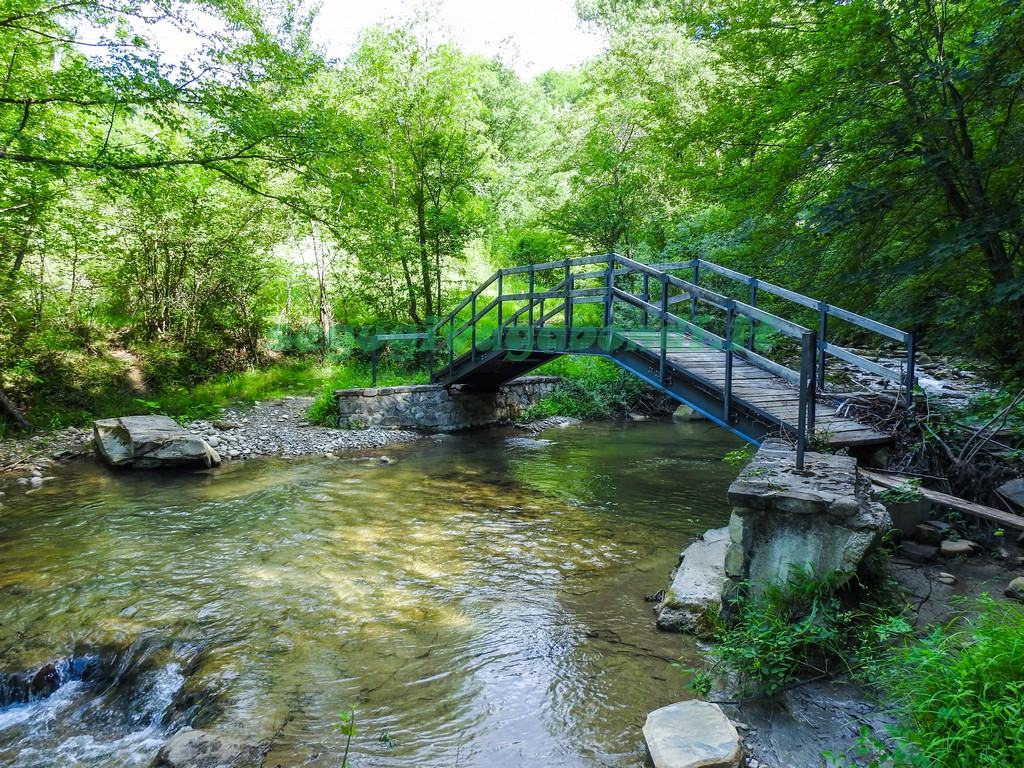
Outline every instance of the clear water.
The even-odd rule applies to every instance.
[[[146,766],[169,735],[187,723],[267,748],[265,766],[339,766],[347,738],[335,726],[343,711],[355,710],[356,730],[349,762],[354,766],[641,766],[646,763],[641,727],[648,711],[688,696],[673,662],[694,652],[687,638],[656,632],[646,594],[662,589],[681,548],[698,533],[727,521],[726,489],[735,472],[720,459],[738,441],[722,430],[698,423],[595,424],[550,432],[537,441],[511,431],[492,431],[388,449],[389,463],[373,459],[261,460],[196,474],[118,473],[81,465],[30,496],[10,487],[0,514],[0,675],[87,653],[105,660],[103,680],[70,679],[51,696],[0,707],[0,766]]]

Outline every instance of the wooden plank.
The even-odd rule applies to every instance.
[[[1024,530],[1024,517],[956,497],[951,495],[925,488],[921,488],[921,492],[924,497],[936,504],[954,509],[961,512],[1020,530]],[[905,476],[885,474],[861,468],[857,470],[867,477],[875,484],[887,488],[896,488],[913,479]]]

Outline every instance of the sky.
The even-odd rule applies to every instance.
[[[500,58],[526,80],[549,69],[566,69],[598,54],[603,48],[604,38],[599,34],[578,25],[574,0],[434,0],[441,21],[451,32],[464,51]],[[414,4],[408,0],[324,0],[313,34],[318,41],[326,45],[330,56],[343,59],[351,53],[360,31],[379,22],[413,17]]]

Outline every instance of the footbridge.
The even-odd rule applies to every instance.
[[[892,436],[846,415],[843,405],[824,396],[827,361],[833,357],[890,383],[898,390],[898,403],[911,404],[914,380],[914,340],[912,334],[702,259],[649,266],[615,253],[498,270],[425,334],[436,344],[432,376],[434,383],[492,389],[562,355],[601,355],[718,424],[757,444],[768,436],[787,436],[795,441],[799,462],[812,437],[838,447],[886,443]],[[842,337],[863,339],[862,347],[888,343],[898,365],[885,364],[828,340],[841,322],[847,324]]]

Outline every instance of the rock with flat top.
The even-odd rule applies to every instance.
[[[1024,602],[1024,577],[1017,577],[1012,580],[1005,591],[1006,596],[1018,601]]]
[[[1000,494],[1020,507],[1024,508],[1024,479],[1019,478],[1008,482],[998,487],[997,490]]]
[[[657,607],[657,625],[660,629],[700,634],[706,630],[706,619],[709,609],[718,609],[721,604],[725,574],[725,560],[730,541],[728,527],[708,531],[682,553],[681,561],[661,603]]]
[[[94,439],[97,450],[107,463],[114,467],[131,467],[141,469],[169,467],[178,468],[219,466],[221,460],[219,454],[200,437],[179,426],[173,419],[165,416],[146,415],[142,416],[130,416],[95,421],[93,425]]]
[[[655,768],[738,768],[742,759],[742,749],[737,731],[718,705],[695,700],[682,702],[658,709],[648,715],[643,731],[651,758]]]
[[[978,551],[978,545],[968,540],[962,539],[958,540],[949,540],[943,541],[940,547],[940,553],[942,557],[948,558],[972,556]]]

